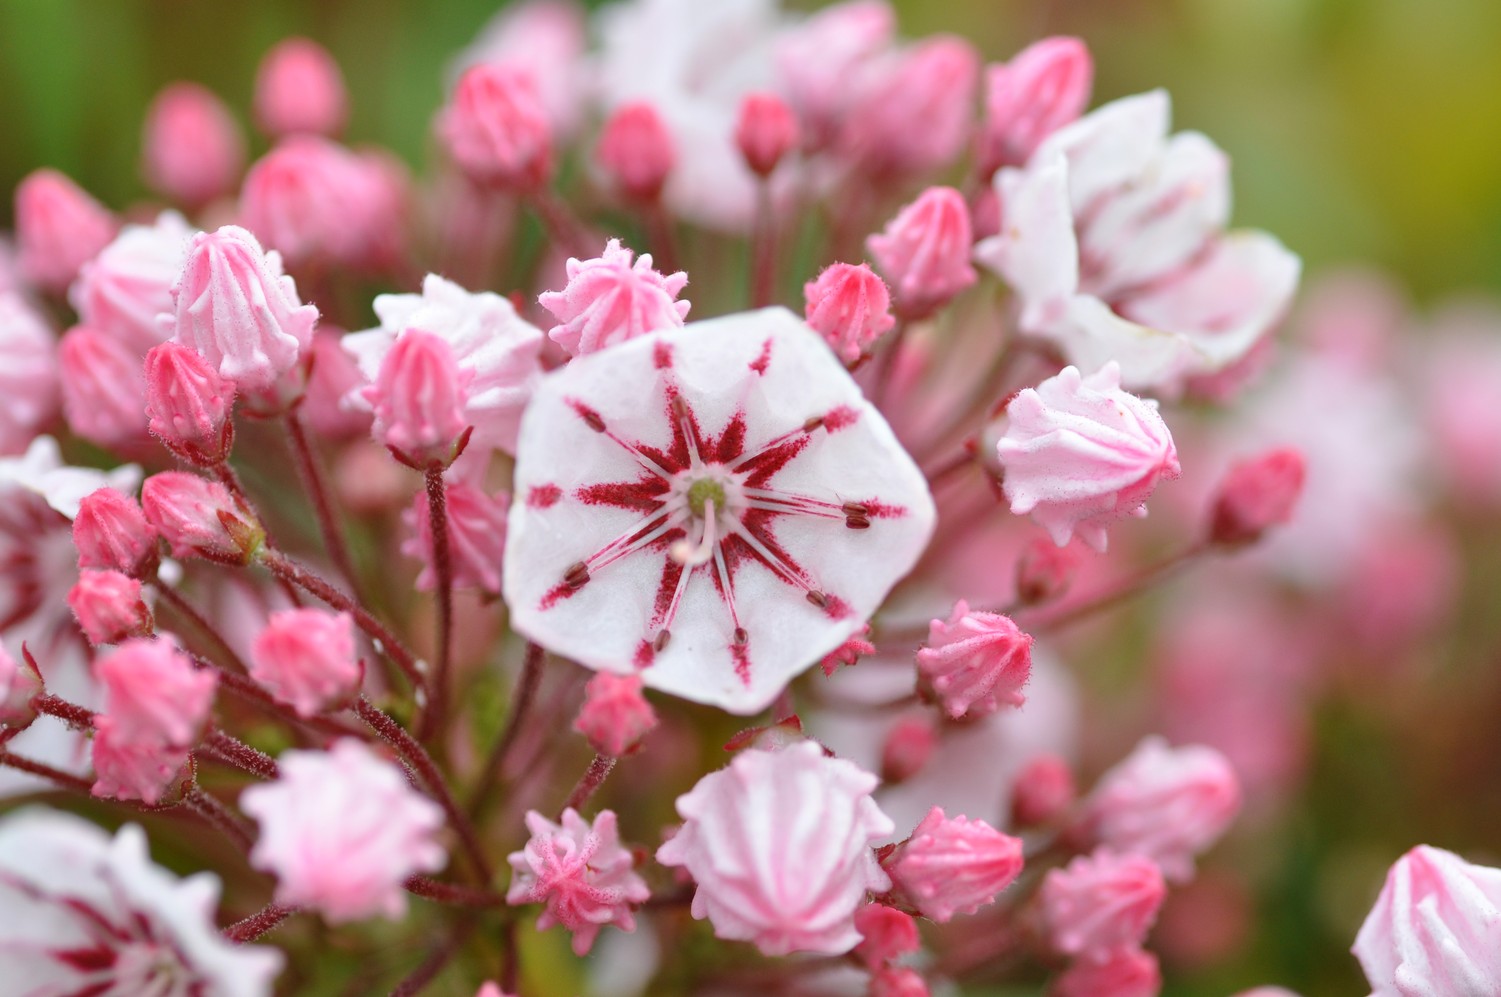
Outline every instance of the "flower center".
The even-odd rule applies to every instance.
[[[686,492],[686,497],[689,509],[695,519],[705,519],[706,505],[712,502],[714,510],[723,511],[727,508],[726,490],[722,482],[711,477],[702,477],[690,482]]]

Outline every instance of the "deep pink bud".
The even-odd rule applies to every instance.
[[[977,273],[970,262],[974,241],[968,208],[962,195],[951,187],[931,187],[899,212],[881,234],[873,235],[866,242],[877,266],[894,289],[898,310],[907,317],[915,319],[928,316],[977,280]]]
[[[476,184],[526,190],[540,185],[551,172],[551,128],[532,73],[514,65],[483,64],[472,67],[461,77],[449,105],[442,112],[439,129],[450,155],[462,171]]]
[[[815,280],[805,284],[805,316],[809,325],[823,336],[837,355],[847,363],[855,363],[880,336],[892,328],[895,322],[890,309],[890,294],[884,282],[865,264],[834,263],[822,271]]]
[[[967,603],[960,599],[948,621],[932,620],[928,644],[919,650],[916,656],[921,688],[927,696],[940,703],[951,718],[978,717],[995,712],[1003,706],[1020,706],[1025,700],[1023,688],[1030,677],[1032,637],[1022,631],[1009,617],[987,612],[969,610]]]
[[[928,715],[904,717],[894,725],[888,734],[882,750],[882,780],[889,783],[899,783],[913,777],[925,768],[938,746],[938,733]]]
[[[1306,462],[1302,453],[1294,447],[1270,451],[1232,466],[1221,481],[1212,507],[1210,537],[1213,543],[1232,546],[1254,542],[1270,527],[1287,523],[1291,518],[1301,493],[1306,475]]]
[[[154,739],[136,740],[122,734],[122,724],[109,715],[99,714],[94,718],[95,730],[91,745],[95,780],[90,793],[97,797],[126,800],[140,800],[149,805],[154,805],[178,792],[187,774],[192,751]]]
[[[663,186],[676,161],[676,153],[671,133],[653,105],[647,102],[631,102],[619,106],[606,121],[596,151],[596,159],[619,191],[628,198],[643,202],[654,202],[660,195]]]
[[[769,176],[787,153],[796,148],[799,140],[797,121],[792,111],[779,96],[769,93],[750,93],[743,98],[740,105],[735,130],[735,141],[746,163],[753,172],[762,177]]]
[[[237,565],[249,563],[264,541],[264,533],[248,512],[231,495],[223,485],[191,473],[179,472],[161,472],[146,479],[142,487],[142,508],[146,518],[168,542],[174,557],[183,558],[197,556],[219,562]]]
[[[1115,952],[1103,961],[1078,960],[1056,978],[1050,991],[1050,997],[1157,997],[1161,989],[1162,981],[1157,959],[1149,952],[1138,949],[1123,949]]]
[[[921,944],[917,924],[911,915],[890,906],[873,903],[861,908],[854,916],[854,926],[863,939],[855,949],[855,954],[870,968],[874,970],[920,948]]]
[[[658,726],[658,720],[654,710],[643,694],[643,681],[639,675],[619,675],[608,672],[598,672],[585,686],[585,700],[574,723],[574,729],[585,736],[595,751],[601,754],[617,757],[633,751],[645,735]]]
[[[1016,55],[1010,62],[986,67],[986,114],[978,149],[980,173],[986,177],[1002,166],[1022,166],[1046,137],[1079,117],[1089,101],[1093,77],[1092,57],[1082,40],[1070,37],[1052,37],[1036,42]]]
[[[1076,789],[1071,769],[1063,759],[1054,754],[1041,754],[1029,761],[1018,774],[1011,790],[1011,820],[1016,827],[1033,827],[1050,823],[1064,815],[1076,798]]]
[[[958,914],[971,914],[991,902],[1020,875],[1023,864],[1023,845],[1020,839],[1001,833],[984,822],[963,817],[947,818],[942,808],[934,806],[909,838],[884,857],[882,865],[893,880],[896,893],[927,917],[942,924]]]
[[[58,387],[55,334],[41,316],[18,291],[0,291],[0,454],[10,455],[24,452],[56,410]]]
[[[1089,856],[1078,856],[1064,868],[1048,871],[1040,892],[1043,916],[1053,948],[1064,955],[1101,961],[1118,949],[1140,947],[1152,925],[1168,891],[1160,871],[1154,862],[1142,856],[1119,856],[1102,849]]]
[[[423,470],[431,466],[448,466],[457,455],[466,428],[465,407],[473,371],[459,369],[450,344],[440,336],[417,329],[408,329],[399,337],[383,359],[374,384],[364,390],[363,397],[370,402],[375,411],[374,437],[409,465]]]
[[[139,359],[120,341],[99,331],[79,326],[66,333],[59,344],[59,367],[64,413],[70,428],[78,435],[104,447],[115,447],[141,439],[146,430],[145,394]]]
[[[233,190],[245,163],[245,145],[239,127],[226,105],[214,93],[194,82],[177,82],[166,87],[155,97],[147,114],[143,140],[143,174],[150,188],[186,207],[197,208]]]
[[[180,748],[193,746],[208,722],[217,686],[217,676],[211,668],[199,669],[171,638],[128,640],[112,652],[98,656],[93,663],[93,675],[103,690],[104,708],[101,712],[111,718],[121,738],[137,743],[154,741]]]
[[[36,716],[32,703],[33,698],[44,690],[41,678],[27,657],[18,662],[0,645],[0,731],[14,731],[27,727]]]
[[[500,595],[502,561],[506,537],[509,496],[503,493],[491,495],[476,486],[463,481],[448,481],[446,485],[446,506],[450,564],[454,588],[474,589],[494,595]],[[424,566],[416,583],[420,590],[429,591],[436,587],[429,503],[424,492],[416,496],[409,512],[404,518],[415,534],[402,544],[402,553],[422,561]]]
[[[147,569],[157,558],[159,534],[147,520],[139,504],[132,498],[112,488],[101,488],[83,498],[73,522],[72,534],[80,568],[114,570],[137,578],[148,573]]]
[[[139,581],[114,570],[84,570],[68,595],[67,601],[80,627],[92,645],[116,644],[130,637],[146,637],[154,630],[154,619],[142,596],[142,587]]]
[[[26,278],[43,291],[61,293],[76,278],[82,266],[102,250],[115,236],[115,222],[107,210],[66,176],[52,169],[41,169],[30,174],[17,186],[15,196],[15,225],[20,267]]]
[[[260,64],[255,81],[254,108],[257,123],[262,130],[273,137],[302,132],[330,135],[336,134],[343,129],[347,116],[347,98],[342,73],[330,54],[320,45],[306,38],[290,38],[279,43],[268,52]]]
[[[234,383],[222,378],[196,351],[174,342],[166,342],[146,353],[144,365],[146,384],[145,407],[150,429],[173,453],[190,462],[205,467],[221,463],[228,455],[233,440],[233,426],[229,419],[235,396]]]
[[[277,700],[291,705],[300,716],[308,717],[345,704],[358,692],[364,670],[357,658],[352,618],[346,613],[333,613],[322,609],[302,608],[271,613],[268,624],[256,638],[251,649],[250,676],[268,689]]]
[[[1032,605],[1058,598],[1069,589],[1083,561],[1083,552],[1075,545],[1059,546],[1049,538],[1039,537],[1029,542],[1018,560],[1016,576],[1016,599],[1024,605]]]

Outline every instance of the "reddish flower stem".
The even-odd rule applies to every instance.
[[[152,581],[152,586],[161,601],[171,608],[173,612],[186,621],[210,644],[218,665],[223,669],[242,675],[247,673],[248,669],[244,662],[212,624],[173,588],[159,581]]]
[[[93,729],[94,712],[49,693],[42,693],[32,698],[31,705],[37,711],[60,719],[77,729],[88,731]]]
[[[404,881],[405,889],[415,895],[440,903],[469,907],[501,907],[507,905],[504,895],[490,890],[480,889],[444,882],[423,876],[413,876]]]
[[[643,212],[648,241],[653,255],[656,269],[663,274],[671,274],[679,270],[679,255],[672,221],[660,199],[657,200],[645,207]]]
[[[525,197],[527,204],[540,220],[550,239],[561,249],[570,255],[584,260],[595,255],[587,234],[586,228],[565,201],[544,184],[528,192]]]
[[[0,765],[43,778],[62,788],[81,793],[87,796],[91,795],[92,783],[88,780],[25,757],[14,754],[6,750],[0,750]]]
[[[210,757],[265,779],[272,780],[277,778],[279,773],[277,762],[270,756],[256,749],[221,730],[216,729],[210,731],[202,740],[199,750]]]
[[[359,593],[358,581],[325,478],[296,409],[285,414],[283,421],[300,476],[312,503],[328,555],[339,572],[351,587],[352,592]]]
[[[974,464],[976,459],[974,439],[967,440],[959,452],[954,454],[931,469],[924,472],[927,478],[930,489],[935,487],[942,481],[960,472]]]
[[[510,711],[506,724],[486,760],[469,801],[468,811],[472,816],[480,811],[504,773],[508,756],[518,737],[539,685],[545,653],[539,645],[528,642],[521,676],[510,705]]]
[[[222,485],[250,512],[263,531],[268,545],[277,546],[276,542],[266,525],[265,521],[250,498],[238,475],[227,461],[221,460],[210,469]],[[277,579],[278,583],[295,607],[300,605],[299,592],[285,580]]]
[[[890,388],[899,356],[903,348],[905,339],[910,326],[906,319],[898,316],[893,329],[886,335],[885,346],[878,360],[870,398],[879,407],[883,405]]]
[[[776,271],[775,263],[776,233],[774,210],[768,181],[763,178],[757,184],[756,205],[751,244],[751,265],[750,298],[752,308],[765,307],[773,303],[775,295]]]
[[[456,924],[448,939],[437,948],[414,970],[391,991],[392,997],[414,997],[436,978],[459,951],[476,926],[474,919],[465,919]]]
[[[226,836],[243,852],[247,853],[251,850],[254,840],[253,830],[246,820],[233,812],[221,801],[194,784],[188,791],[183,801],[186,806]]]
[[[222,934],[227,940],[237,943],[246,943],[254,941],[278,927],[289,917],[298,912],[297,908],[272,902],[260,911],[230,925],[222,930]]]
[[[248,677],[216,669],[219,679],[220,687],[256,706],[265,712],[289,723],[299,725],[326,734],[337,736],[368,737],[368,733],[361,728],[352,727],[328,717],[303,717],[286,705],[275,700],[269,692]],[[209,663],[195,658],[202,667],[214,667]]]
[[[618,759],[613,756],[597,753],[590,765],[570,794],[561,809],[578,809],[597,791],[613,770]]]
[[[1029,633],[1039,633],[1056,631],[1135,597],[1165,581],[1213,547],[1207,541],[1197,541],[1188,547],[1145,568],[1121,582],[1085,600],[1050,613],[1045,610],[1037,614],[1027,611],[1017,613],[1018,620]]]
[[[446,716],[450,682],[453,608],[452,591],[452,566],[447,515],[446,492],[442,468],[433,467],[425,471],[425,482],[436,579],[436,597],[438,616],[438,644],[436,665],[427,688],[429,699],[419,721],[418,732],[421,740],[429,740],[442,729]]]

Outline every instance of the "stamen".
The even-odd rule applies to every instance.
[[[791,584],[808,592],[815,591],[812,584],[801,571],[782,556],[773,551],[741,523],[731,521],[730,531],[741,538],[772,570]]]
[[[680,510],[658,510],[635,524],[615,539],[587,559],[586,566],[592,570],[597,570],[650,545],[664,535],[683,523],[686,515]]]

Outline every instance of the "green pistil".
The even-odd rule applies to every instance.
[[[699,519],[704,518],[706,505],[710,500],[714,503],[716,510],[723,510],[726,505],[726,493],[722,484],[711,478],[700,478],[692,483],[686,495],[691,513]]]

